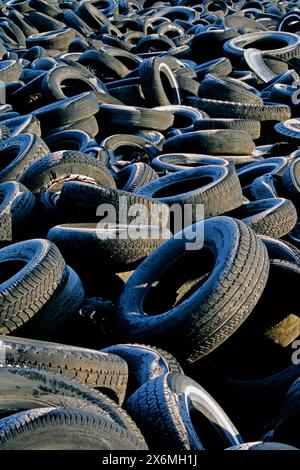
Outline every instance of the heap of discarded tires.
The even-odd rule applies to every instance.
[[[300,305],[298,288],[300,281],[300,0],[172,0],[165,2],[150,0],[9,0],[0,2],[0,296],[0,449],[48,449],[199,450],[206,449],[259,450],[300,448]]]

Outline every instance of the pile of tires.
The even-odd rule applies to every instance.
[[[0,10],[0,449],[107,450],[262,450],[299,448],[300,326],[299,314],[300,244],[300,72],[299,1],[208,0],[174,0],[159,2],[152,0],[2,0]]]

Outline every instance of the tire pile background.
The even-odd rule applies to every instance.
[[[300,393],[299,338],[300,224],[300,77],[300,5],[299,1],[189,0],[158,2],[151,0],[110,0],[80,1],[9,0],[0,4],[0,74],[2,98],[0,119],[0,449],[132,449],[169,450],[234,449],[246,450],[299,448]],[[140,220],[147,235],[150,216],[156,239],[111,239],[99,236],[97,207],[106,203],[116,208],[120,233],[125,212],[120,197],[130,206],[141,203],[146,209],[145,220]],[[190,205],[193,224],[178,235],[175,225],[167,219],[165,209],[173,204]],[[190,251],[184,248],[192,232],[204,233],[204,248]],[[197,205],[204,204],[205,221],[199,220]],[[168,228],[172,233],[165,243],[162,236]]]

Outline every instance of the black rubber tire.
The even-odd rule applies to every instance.
[[[151,162],[151,166],[158,172],[162,172],[171,173],[183,170],[205,166],[209,165],[228,166],[229,162],[225,159],[220,157],[208,156],[210,155],[175,153],[177,154],[162,154],[155,158]]]
[[[120,161],[133,163],[141,161],[149,164],[153,158],[157,156],[160,152],[160,148],[156,145],[148,138],[134,135],[124,134],[115,134],[104,139],[100,144],[104,149],[109,159],[110,165],[113,169]],[[124,148],[121,157],[118,156],[117,152],[120,148]],[[127,152],[129,148],[131,152]]]
[[[146,104],[150,107],[170,105],[177,105],[181,102],[178,83],[173,73],[167,64],[165,63],[163,58],[152,57],[143,61],[139,68],[139,74],[143,95],[144,95]]]
[[[124,224],[125,221],[129,224],[133,223],[136,218],[136,214],[132,215],[128,212],[128,207],[141,205],[146,209],[146,213],[142,214],[139,220],[140,225],[149,225],[150,221],[152,226],[162,227],[166,227],[168,221],[169,213],[168,206],[156,200],[133,193],[128,192],[115,189],[109,189],[85,183],[68,182],[63,185],[60,197],[57,204],[59,211],[64,218],[71,222],[99,222],[99,216],[105,215],[101,213],[101,208],[108,210],[107,204],[111,205],[111,211],[115,210],[116,214],[112,214],[116,219],[109,222],[116,224]],[[98,209],[98,217],[96,213]]]
[[[36,26],[38,30],[38,32],[29,36],[30,37],[35,37],[42,33],[49,33],[53,31],[62,30],[64,30],[65,26],[66,25],[62,22],[50,17],[47,15],[43,13],[36,11],[33,11],[29,12],[28,17],[27,17],[31,24]]]
[[[8,60],[4,61],[1,61],[0,66],[0,78],[1,82],[9,83],[11,82],[18,81],[20,78],[22,74],[23,68],[22,64],[20,61],[12,60]]]
[[[100,390],[105,393],[105,389],[111,389],[118,398],[118,403],[122,404],[126,391],[128,376],[128,368],[126,362],[117,355],[100,352],[94,350],[54,343],[39,341],[31,339],[18,338],[10,336],[1,336],[1,350],[5,350],[4,360],[3,364],[15,366],[30,367],[47,370],[80,383],[84,383],[90,387]]]
[[[198,96],[209,99],[213,99],[217,96],[220,101],[235,102],[249,104],[262,105],[263,103],[262,99],[256,89],[236,79],[225,77],[217,77],[210,74],[207,74],[200,85]]]
[[[51,228],[46,238],[52,241],[59,249],[67,262],[76,269],[85,264],[89,266],[93,262],[101,264],[113,272],[123,272],[130,271],[168,238],[170,238],[170,234],[157,227],[148,226],[120,225],[114,226],[110,224],[106,229],[100,222],[97,224],[67,224],[61,225]]]
[[[156,450],[172,450],[181,451],[186,450],[223,449],[230,445],[236,445],[243,442],[238,432],[226,414],[210,395],[198,384],[193,380],[174,371],[157,377],[144,383],[129,399],[126,403],[126,409],[140,427],[150,447]],[[200,426],[195,430],[192,419],[192,412],[197,416],[205,431],[201,432]],[[209,437],[204,434],[209,433]]]
[[[173,114],[174,118],[173,128],[178,129],[184,132],[192,131],[194,123],[199,120],[204,119],[208,117],[205,113],[198,110],[189,106],[179,105],[172,105],[168,106],[163,106],[156,108],[159,110],[163,110],[171,112]]]
[[[235,103],[225,101],[202,98],[196,98],[192,97],[187,99],[187,104],[197,108],[208,113],[210,117],[221,118],[234,118],[247,119],[259,121],[284,121],[291,118],[291,110],[289,106],[276,103],[270,103],[262,105]]]
[[[57,102],[47,105],[33,111],[33,115],[39,119],[41,123],[43,132],[50,134],[49,133],[49,129],[53,129],[89,118],[99,111],[99,106],[95,94],[91,92],[86,92],[79,95],[69,98],[57,101]]]
[[[169,372],[176,372],[183,375],[183,371],[177,360],[169,353],[156,347],[140,344],[116,344],[103,349],[102,352],[119,356],[128,364],[129,375],[128,379],[127,398],[138,388],[146,382]]]
[[[247,34],[244,34],[240,36],[232,38],[224,44],[224,51],[232,57],[240,59],[239,58],[243,57],[245,49],[250,47],[259,49],[275,58],[279,58],[285,60],[289,60],[293,58],[298,58],[300,55],[300,40],[298,36],[290,33],[270,31],[264,31]],[[268,49],[263,49],[265,45]],[[275,47],[277,43],[278,47]]]
[[[96,137],[99,133],[99,129],[97,120],[94,116],[90,116],[90,117],[61,126],[57,127],[47,131],[46,132],[44,128],[44,134],[45,132],[47,136],[52,136],[53,134],[57,134],[58,132],[71,131],[82,131],[88,134],[92,138]]]
[[[224,77],[229,75],[232,71],[232,67],[231,63],[229,59],[224,57],[220,57],[222,58],[215,59],[201,64],[196,67],[195,71],[197,75],[198,80],[203,80],[203,79],[207,73],[214,74],[212,75],[218,76],[222,76]]]
[[[62,99],[77,95],[86,91],[90,91],[95,93],[97,97],[107,93],[107,89],[101,82],[99,79],[93,79],[85,75],[79,70],[74,67],[67,66],[62,66],[56,67],[48,72],[45,76],[41,84],[41,93],[45,101],[49,103]]]
[[[284,172],[288,162],[285,157],[275,157],[251,163],[237,170],[237,174],[239,178],[244,193],[246,197],[250,197],[252,195],[252,191],[254,187],[254,182],[259,178],[267,174],[271,174],[273,178],[274,177],[281,176]],[[261,196],[260,199],[264,199]]]
[[[65,263],[60,253],[54,244],[46,240],[36,239],[17,243],[1,249],[0,252],[0,262],[3,267],[3,276],[1,284],[0,302],[1,306],[0,329],[0,334],[7,334],[15,330],[30,319],[40,311],[43,306],[47,303],[58,287],[65,275]],[[6,264],[8,273],[4,268]]]
[[[112,56],[106,51],[102,49],[98,51],[92,51],[90,50],[83,53],[78,60],[78,63],[91,69],[94,70],[95,75],[99,78],[105,81],[109,78],[119,80],[117,79],[123,78],[129,73],[129,69],[119,60]]]
[[[87,1],[83,1],[85,2],[81,2],[76,10],[76,14],[80,17],[92,28],[98,30],[103,28],[108,23],[108,19],[106,18],[104,14],[103,14],[91,3]]]
[[[278,177],[271,173],[267,173],[255,179],[248,189],[249,191],[249,195],[250,199],[258,200],[262,199],[275,198],[279,197],[278,190],[276,182],[278,183]]]
[[[300,266],[300,250],[288,242],[286,241],[276,239],[266,236],[259,236],[260,240],[264,243],[267,249],[270,260],[278,259],[292,263]]]
[[[196,131],[190,132],[167,139],[163,146],[163,153],[179,152],[192,153],[197,148],[197,152],[209,155],[251,155],[255,148],[255,145],[247,132],[236,130],[218,129],[216,130]]]
[[[250,69],[263,83],[267,83],[277,77],[270,69],[267,65],[264,59],[264,53],[261,51],[253,48],[251,49],[247,49],[244,53],[244,60],[247,65]],[[273,62],[277,60],[271,59]]]
[[[74,318],[85,298],[85,293],[80,279],[76,272],[68,266],[66,266],[65,272],[59,285],[47,303],[39,311],[39,312],[18,328],[15,334],[21,337],[29,337],[37,340],[67,343],[72,343],[72,325]]]
[[[20,181],[34,193],[39,193],[43,191],[58,192],[66,181],[78,181],[93,182],[104,187],[115,187],[115,181],[105,167],[96,159],[82,152],[72,151],[59,151],[39,159],[31,165],[28,168],[21,176]]]
[[[1,126],[7,127],[9,133],[10,133],[9,137],[14,137],[19,135],[22,133],[27,133],[34,134],[41,137],[41,131],[39,122],[36,118],[31,115],[23,116],[19,116],[18,113],[7,113],[7,120],[6,118],[1,121]],[[1,140],[6,140],[8,134],[3,128],[3,139]],[[2,115],[3,118],[6,115]],[[15,114],[15,116],[12,115]]]
[[[285,191],[287,195],[295,204],[298,211],[300,210],[300,157],[291,160],[288,165],[284,173],[282,182]]]
[[[275,129],[282,138],[298,142],[300,141],[300,122],[298,118],[294,118],[296,119],[292,119],[282,122],[280,122],[275,125]]]
[[[122,129],[145,129],[163,131],[172,127],[174,120],[173,115],[168,111],[157,109],[150,109],[131,106],[123,106],[107,104],[102,104],[100,107],[99,118],[105,122],[110,126]]]
[[[299,249],[300,249],[300,223],[298,222],[294,230],[289,233],[286,238],[286,240]]]
[[[238,207],[242,204],[242,191],[234,168],[230,166],[206,166],[198,168],[193,168],[189,170],[185,170],[167,175],[145,185],[136,192],[147,197],[156,199],[170,206],[174,204],[178,204],[183,207],[189,203],[192,211],[192,223],[197,222],[202,214],[198,214],[197,210],[197,206],[203,204],[205,218],[207,218],[222,214],[227,211]]]
[[[64,150],[73,150],[83,152],[91,145],[96,145],[96,141],[89,136],[86,132],[77,130],[73,130],[69,131],[62,131],[51,135],[45,138],[44,140],[51,152],[54,152]]]
[[[76,35],[75,31],[70,28],[68,29],[64,29],[55,31],[47,32],[36,34],[29,36],[26,40],[26,45],[28,49],[34,46],[40,46],[48,50],[52,50],[65,51],[71,42],[75,39]]]
[[[5,241],[10,243],[22,240],[28,236],[30,223],[32,220],[36,203],[34,195],[21,184],[13,181],[0,184],[0,224],[1,228],[0,233],[0,242],[1,246]]]
[[[288,234],[295,226],[297,222],[297,212],[295,207],[290,200],[281,198],[274,198],[270,199],[263,199],[245,204],[239,208],[229,213],[230,216],[241,220],[248,225],[258,234],[276,238],[280,238]]]
[[[81,410],[50,407],[21,412],[6,418],[0,421],[1,436],[0,445],[1,450],[74,450],[111,450],[147,450],[147,446],[138,440],[126,430],[105,417]]]
[[[4,182],[12,180],[16,180],[19,181],[26,169],[34,162],[40,158],[50,153],[50,151],[41,138],[36,135],[28,134],[22,134],[22,135],[11,138],[0,143],[0,157],[1,161],[0,182]]]
[[[77,31],[84,37],[89,37],[92,32],[92,29],[74,12],[70,9],[65,9],[63,14],[63,18],[65,25]]]
[[[61,406],[66,407],[70,406],[70,401],[76,400],[79,408],[90,409],[97,413],[107,417],[133,434],[142,442],[144,442],[142,435],[135,424],[122,408],[114,401],[100,391],[92,388],[88,385],[75,382],[75,381],[47,370],[40,370],[36,368],[24,367],[9,365],[3,365],[0,372],[1,378],[1,385],[0,410],[10,410],[36,408],[52,406]],[[107,394],[109,384],[108,382],[105,389]]]
[[[241,130],[246,131],[250,135],[251,139],[256,140],[260,138],[261,132],[261,126],[259,121],[243,119],[216,119],[213,118],[209,119],[201,119],[194,122],[194,130],[201,130],[224,129],[228,129]]]
[[[118,328],[123,340],[146,342],[166,348],[180,360],[193,362],[208,354],[226,340],[244,322],[255,306],[267,282],[269,263],[266,249],[251,229],[242,222],[226,217],[216,217],[199,223],[185,230],[160,246],[138,267],[127,282],[118,302]],[[195,276],[199,281],[199,271],[206,271],[201,255],[205,258],[206,249],[214,251],[218,268],[213,271],[204,284],[195,289]],[[204,228],[204,251],[199,250],[199,240],[195,240],[195,233],[199,233]],[[192,238],[194,246],[192,250],[185,249]],[[193,292],[190,297],[185,299],[193,284]],[[158,294],[161,302],[155,306],[155,299]],[[151,283],[161,280],[154,289]],[[180,331],[181,341],[178,345],[178,331]],[[173,294],[180,286],[179,295]],[[149,295],[152,286],[151,301]],[[185,283],[188,276],[190,281]],[[143,312],[146,308],[147,315]]]
[[[146,184],[150,182],[158,179],[158,176],[155,170],[154,170],[148,165],[144,163],[138,162],[140,163],[134,163],[122,169],[118,172],[116,177],[117,181],[117,187],[123,191],[134,192],[138,189],[142,187]]]

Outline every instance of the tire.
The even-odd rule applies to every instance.
[[[26,169],[34,162],[40,158],[50,153],[50,151],[46,145],[40,137],[30,134],[22,134],[22,135],[8,139],[0,143],[0,157],[1,161],[0,178],[0,182],[4,182],[12,180],[19,181]]]
[[[26,46],[28,49],[34,46],[40,46],[47,50],[52,50],[65,51],[66,49],[75,38],[76,34],[73,29],[69,28],[70,29],[65,29],[42,33],[36,34],[29,36],[26,40]]]
[[[234,118],[247,119],[259,121],[284,121],[291,118],[291,110],[289,106],[275,103],[270,103],[262,105],[235,103],[224,101],[202,98],[187,98],[187,104],[208,113],[211,118]]]
[[[278,133],[281,136],[285,139],[291,140],[296,142],[300,141],[300,124],[299,119],[295,118],[296,119],[292,119],[282,122],[280,122],[275,125],[275,129]]]
[[[48,33],[54,31],[60,30],[64,30],[66,24],[62,22],[50,17],[47,15],[37,11],[31,11],[28,15],[28,19],[31,23],[32,24],[36,26],[38,30],[38,33],[36,33],[28,37],[34,37],[38,36],[42,33]]]
[[[208,354],[226,340],[246,319],[256,304],[267,282],[269,263],[266,249],[251,229],[242,222],[226,217],[216,217],[199,223],[189,228],[167,241],[151,254],[134,272],[126,284],[117,304],[118,314],[118,330],[123,340],[145,342],[166,348],[180,360],[191,363]],[[201,255],[205,258],[205,250],[213,246],[218,260],[218,269],[209,268],[211,274],[203,285],[196,289],[195,278],[199,279],[199,271],[207,271],[207,262],[200,261]],[[204,251],[199,250],[199,240],[195,240],[195,233],[199,234],[204,229]],[[186,246],[193,239],[193,250],[185,250]],[[155,279],[160,281],[155,288],[151,286]],[[178,345],[178,331],[180,331],[181,341]],[[187,297],[193,284],[193,293]],[[179,295],[174,294],[180,286]],[[188,276],[190,281],[184,284]],[[219,286],[222,278],[222,287]]]
[[[192,154],[182,154],[178,153],[176,154],[162,154],[155,158],[151,162],[151,166],[158,172],[174,173],[182,170],[186,170],[190,169],[209,165],[228,166],[229,164],[227,160],[219,157],[215,157],[206,155]]]
[[[93,4],[86,1],[81,3],[80,4],[76,10],[76,14],[80,17],[92,28],[98,30],[108,24],[108,20],[107,19]]]
[[[90,387],[97,389],[105,393],[105,389],[112,390],[118,399],[118,403],[122,404],[126,391],[128,376],[128,368],[126,362],[117,355],[105,353],[78,347],[14,337],[10,336],[1,336],[1,348],[5,348],[5,356],[3,364],[14,366],[31,367],[49,371],[80,383],[84,383]]]
[[[274,157],[268,159],[252,163],[241,168],[237,170],[237,174],[239,178],[243,191],[243,192],[247,198],[251,194],[251,190],[253,187],[253,182],[260,177],[267,174],[272,174],[272,176],[281,176],[284,172],[288,162],[285,157]]]
[[[126,134],[115,134],[117,135],[112,135],[106,138],[100,143],[109,158],[110,166],[113,168],[121,161],[133,163],[139,162],[150,163],[152,159],[160,153],[160,148],[153,144],[151,139],[139,136],[135,136]],[[119,158],[117,151],[121,148],[123,151]]]
[[[72,28],[77,31],[82,35],[85,37],[89,37],[92,32],[92,29],[79,17],[72,10],[68,9],[65,9],[63,15],[63,19],[65,24],[71,28]]]
[[[41,135],[41,129],[40,125],[39,120],[30,114],[29,115],[13,117],[6,120],[1,121],[3,125],[7,126],[7,127],[11,133],[11,137],[16,137],[22,134],[33,134],[40,137]]]
[[[183,375],[183,371],[178,361],[169,353],[156,347],[139,344],[117,344],[108,347],[102,350],[104,353],[116,355],[122,358],[128,364],[129,372],[127,395],[128,397],[138,388],[148,381],[152,380],[161,375],[170,372],[175,372]]]
[[[154,109],[148,109],[130,106],[120,106],[116,105],[102,104],[100,107],[100,119],[107,123],[111,126],[124,129],[145,129],[163,131],[172,127],[174,120],[173,116],[171,113],[164,110]]]
[[[29,231],[29,226],[32,219],[33,213],[35,206],[35,199],[34,195],[19,183],[15,182],[0,183],[0,223],[1,227],[0,236],[0,243],[7,242],[11,243],[14,242],[19,241],[25,238]]]
[[[292,263],[300,266],[300,250],[295,247],[291,244],[286,241],[274,239],[267,236],[259,236],[260,240],[264,243],[267,249],[270,260],[278,259]]]
[[[209,116],[204,113],[191,107],[182,105],[173,105],[169,106],[163,106],[156,108],[159,110],[169,111],[173,114],[174,118],[173,128],[181,130],[182,132],[186,132],[194,130],[193,127],[194,123],[199,120],[204,119]]]
[[[107,52],[105,50],[93,51],[90,50],[83,53],[78,60],[78,63],[84,66],[88,67],[93,70],[96,76],[105,82],[108,81],[108,78],[117,80],[124,77],[129,74],[129,69],[119,60],[113,57]]]
[[[61,10],[55,6],[55,4],[52,5],[43,0],[30,0],[28,5],[32,8],[49,16],[55,18],[61,13]]]
[[[290,162],[285,171],[283,177],[283,186],[285,191],[290,199],[295,203],[297,210],[300,210],[300,158],[295,158]]]
[[[0,294],[1,313],[0,322],[0,334],[7,334],[15,330],[39,312],[41,308],[47,303],[59,285],[63,278],[65,271],[65,263],[59,251],[50,241],[36,239],[17,243],[1,249],[0,252],[0,262],[4,267],[7,266],[7,270],[3,269],[3,275]]]
[[[205,166],[203,167],[176,172],[149,183],[138,190],[137,193],[147,197],[157,199],[161,202],[170,206],[177,203],[184,208],[186,204],[190,204],[192,220],[188,223],[196,223],[203,214],[197,212],[198,205],[203,205],[205,219],[227,212],[226,208],[238,208],[242,203],[242,193],[234,168],[227,166]]]
[[[251,199],[258,200],[262,199],[275,198],[279,197],[278,192],[278,187],[277,189],[278,184],[277,177],[271,173],[267,173],[255,179],[249,188],[249,194]]]
[[[216,77],[210,74],[207,74],[202,82],[201,82],[198,95],[200,98],[213,99],[218,95],[218,100],[229,102],[235,102],[247,104],[263,105],[263,102],[256,89],[236,79],[225,77]]]
[[[45,306],[39,310],[37,314],[23,325],[19,327],[16,333],[21,337],[29,337],[33,339],[45,341],[72,343],[72,324],[75,316],[84,300],[85,296],[84,290],[80,279],[76,272],[67,266],[61,282]]]
[[[215,401],[203,388],[190,378],[177,373],[167,373],[148,381],[139,388],[129,399],[126,404],[126,409],[141,428],[150,448],[157,450],[174,450],[179,451],[188,450],[223,449],[227,446],[240,444],[242,440],[238,432],[228,417]],[[202,423],[203,434],[201,428],[195,429],[192,417],[194,413]],[[209,437],[204,434],[209,433]]]
[[[49,129],[53,129],[83,120],[91,117],[99,111],[99,105],[93,92],[86,92],[79,95],[69,98],[57,101],[57,102],[47,105],[35,110],[32,114],[40,120],[42,127],[42,131],[49,134]]]
[[[78,410],[49,407],[41,409],[32,410],[15,414],[0,421],[1,436],[0,447],[3,450],[88,450],[145,450],[146,446],[140,443],[136,438],[113,422],[105,418],[82,410]]]
[[[250,69],[263,83],[267,83],[277,77],[270,69],[267,65],[264,56],[263,52],[256,49],[247,49],[244,53],[244,59],[246,63]]]
[[[297,212],[295,207],[292,202],[287,199],[279,198],[275,198],[271,199],[264,199],[246,204],[235,210],[230,212],[228,215],[239,219],[248,225],[258,234],[276,238],[281,238],[290,232],[295,226],[297,222]]]
[[[103,216],[101,209],[109,210],[107,204],[110,204],[110,209],[114,213],[108,213],[108,223],[117,224],[132,224],[136,219],[136,214],[132,215],[132,209],[130,213],[127,208],[142,206],[145,211],[139,219],[139,225],[150,225],[160,227],[166,227],[168,221],[169,211],[167,206],[159,201],[133,193],[122,191],[115,189],[108,189],[98,186],[82,183],[69,182],[64,184],[58,203],[58,209],[63,216],[76,222],[99,222],[99,216]],[[110,220],[110,214],[114,220]]]
[[[134,225],[129,226],[123,225],[110,226],[106,229],[100,224],[89,224],[69,224],[61,225],[51,228],[46,238],[53,242],[59,249],[68,263],[78,269],[84,264],[88,265],[93,262],[97,262],[105,266],[113,272],[123,272],[130,271],[144,259],[170,235],[166,232],[157,227]]]
[[[196,131],[190,132],[167,139],[163,146],[163,153],[179,152],[192,153],[196,147],[197,152],[209,155],[251,155],[254,150],[255,146],[248,133],[244,131],[216,129],[218,130]]]
[[[69,131],[62,131],[58,133],[50,135],[44,139],[47,145],[51,152],[61,151],[68,150],[73,150],[81,152],[85,152],[88,147],[96,144],[95,140],[90,137],[86,132],[77,130]]]
[[[23,67],[20,61],[11,60],[7,60],[5,61],[1,61],[0,66],[0,78],[1,82],[9,83],[11,82],[18,81],[22,75]]]
[[[179,87],[176,78],[167,64],[162,59],[153,57],[149,59],[145,59],[139,67],[139,76],[143,94],[145,98],[146,104],[150,107],[170,105],[180,105],[181,99],[180,100]]]
[[[144,163],[138,162],[140,163],[134,163],[128,166],[121,170],[117,174],[117,185],[118,189],[125,191],[131,192],[135,192],[146,184],[150,182],[158,179],[158,176],[155,170],[154,170],[148,165]]]
[[[294,230],[290,232],[286,238],[286,240],[292,244],[294,246],[300,249],[300,226],[299,222],[298,222]]]
[[[201,64],[197,66],[195,70],[197,75],[198,80],[202,81],[207,73],[211,74],[215,76],[222,76],[224,77],[229,75],[232,71],[232,67],[231,63],[229,59],[224,57],[220,57],[222,58],[215,59]]]
[[[36,368],[14,366],[9,365],[0,367],[1,383],[0,411],[7,411],[24,410],[32,408],[48,408],[49,406],[59,406],[65,408],[76,405],[76,408],[81,409],[90,410],[97,415],[101,415],[114,422],[134,435],[140,441],[144,444],[144,440],[138,428],[124,410],[107,396],[85,384],[81,384],[70,379],[46,370],[40,370]]]
[[[94,182],[104,187],[115,187],[115,181],[109,173],[107,169],[100,162],[94,158],[81,152],[71,151],[59,151],[44,157],[38,160],[25,171],[19,180],[35,194],[44,191],[56,192],[60,191],[64,183],[71,180],[78,181]]]
[[[62,99],[74,96],[87,91],[94,92],[97,97],[107,93],[106,87],[102,84],[100,80],[93,80],[87,76],[84,75],[81,71],[67,65],[68,66],[59,66],[49,71],[44,78],[41,84],[41,92],[44,100],[49,103]]]
[[[298,36],[294,34],[281,32],[273,32],[263,31],[243,35],[232,38],[224,44],[224,51],[232,57],[240,59],[239,58],[243,57],[245,49],[250,47],[262,50],[262,52],[271,55],[275,58],[286,60],[289,60],[293,58],[298,58],[300,55],[300,40]]]
[[[94,116],[90,116],[90,117],[61,126],[57,127],[58,128],[53,128],[47,132],[46,131],[47,136],[51,136],[60,132],[69,131],[81,131],[86,133],[92,138],[96,137],[99,133],[99,129],[97,120]]]
[[[133,53],[138,54],[146,54],[155,50],[155,52],[166,52],[175,47],[175,43],[171,39],[164,35],[160,34],[148,34],[150,35],[143,36],[132,49]]]
[[[261,126],[259,121],[242,119],[215,119],[201,119],[194,122],[194,130],[201,130],[224,129],[229,129],[246,131],[250,135],[251,139],[256,140],[260,138],[261,132]]]

